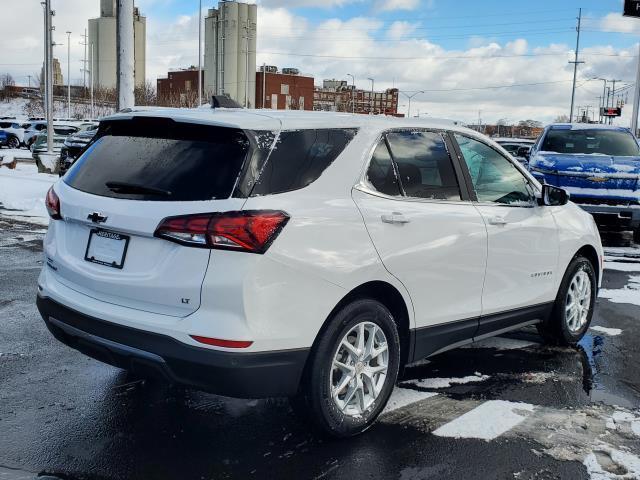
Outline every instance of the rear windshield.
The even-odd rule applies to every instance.
[[[255,131],[175,122],[169,119],[136,117],[131,120],[102,122],[93,141],[65,176],[64,181],[73,188],[96,195],[137,200],[174,201],[199,201],[274,194],[300,189],[314,182],[344,149],[356,133],[357,129],[309,129],[283,132]]]
[[[146,119],[138,117],[133,120],[106,122],[100,127],[97,138],[83,154],[64,178],[65,182],[74,188],[89,193],[102,196],[140,200],[169,201],[193,201],[229,198],[241,168],[249,151],[249,143],[244,131],[236,129],[180,123],[167,119]]]
[[[572,130],[551,129],[547,132],[540,150],[568,154],[588,154],[618,156],[635,156],[639,155],[639,148],[631,133],[623,131],[611,130],[588,129]]]

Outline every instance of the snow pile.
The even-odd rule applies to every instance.
[[[589,329],[602,333],[603,333],[609,336],[616,336],[621,334],[623,330],[615,328],[610,328],[599,326],[593,326]]]
[[[59,179],[58,175],[38,174],[36,165],[31,164],[18,164],[15,170],[0,168],[0,214],[5,215],[28,217],[32,221],[47,225],[49,219],[44,202],[46,193],[53,183]]]
[[[17,118],[26,116],[25,112],[25,108],[28,103],[28,100],[23,98],[13,98],[6,102],[0,102],[0,116],[18,117]]]
[[[629,276],[629,282],[623,289],[601,289],[598,295],[602,298],[605,298],[614,303],[623,303],[632,304],[640,306],[640,275]]]
[[[534,405],[500,400],[492,400],[483,403],[477,407],[435,430],[433,434],[438,436],[456,438],[475,438],[485,440],[492,440],[515,427],[527,418],[535,409]]]
[[[404,385],[410,385],[422,388],[437,389],[448,388],[454,385],[458,385],[477,382],[482,382],[487,380],[491,377],[487,375],[481,375],[480,373],[476,373],[476,375],[456,378],[431,378],[419,380],[412,380],[401,383]]]

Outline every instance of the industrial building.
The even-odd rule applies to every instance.
[[[64,85],[64,80],[59,60],[57,58],[53,58],[52,65],[52,78],[54,86],[59,86]],[[44,63],[41,70],[40,81],[41,86],[44,84],[45,73],[44,69],[45,69]]]
[[[397,111],[398,107],[398,89],[394,88],[379,92],[373,92],[369,90],[357,89],[352,85],[349,85],[346,80],[339,80],[332,79],[323,81],[323,85],[314,87],[314,91],[313,110],[328,111],[351,112],[363,114],[373,113],[373,114],[398,115]]]
[[[206,99],[213,95],[226,95],[246,107],[255,108],[256,90],[256,47],[257,5],[228,1],[223,1],[218,3],[218,9],[209,9],[205,18],[204,73],[204,94]]]
[[[100,87],[110,89],[116,88],[117,80],[117,51],[116,44],[117,0],[100,0],[100,18],[89,19],[88,38],[88,68],[91,73],[90,78],[95,88]],[[134,10],[134,68],[135,86],[144,86],[146,71],[146,18],[142,16],[136,6]]]
[[[313,77],[300,74],[299,70],[295,68],[283,68],[280,72],[276,66],[261,66],[259,71],[256,74],[256,89],[255,104],[256,108],[284,109],[313,110],[314,80]]]
[[[175,106],[192,107],[197,106],[198,96],[198,68],[194,66],[188,67],[190,68],[169,71],[166,78],[157,78],[157,92],[158,104],[162,106]]]

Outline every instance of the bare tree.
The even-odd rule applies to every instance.
[[[562,114],[562,115],[555,116],[554,123],[569,123],[569,117],[566,115]]]
[[[3,100],[8,101],[13,96],[7,87],[15,86],[15,82],[11,74],[7,73],[3,73],[5,74],[0,75],[0,86],[1,90],[0,92],[0,96]]]
[[[151,82],[147,81],[141,86],[136,87],[134,92],[135,100],[135,105],[146,106],[152,106],[158,104],[158,97],[155,86]]]

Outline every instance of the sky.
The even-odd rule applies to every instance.
[[[376,90],[395,87],[408,94],[425,91],[414,96],[411,105],[412,115],[451,118],[474,124],[480,115],[483,122],[495,122],[503,118],[508,124],[523,119],[535,119],[547,123],[569,113],[573,72],[572,61],[575,49],[578,9],[582,8],[580,55],[575,105],[597,107],[604,85],[602,78],[618,80],[616,88],[628,103],[618,124],[629,125],[640,36],[640,19],[622,17],[622,0],[481,0],[258,0],[257,62],[283,67],[295,67],[315,77],[317,85],[325,78],[350,79],[346,73],[354,75],[357,87],[370,89],[373,77]],[[170,69],[197,65],[198,0],[137,0],[136,4],[147,19],[147,80],[154,83]],[[0,73],[11,73],[18,84],[27,84],[27,75],[38,74],[42,61],[43,15],[39,0],[0,0],[5,12],[9,6],[13,14],[0,16]],[[54,21],[55,56],[60,59],[65,80],[70,65],[72,83],[82,83],[82,35],[89,19],[99,15],[99,0],[51,0],[56,13]],[[67,63],[67,31],[72,31],[70,61]],[[402,94],[399,111],[407,113],[408,101]],[[203,0],[203,11],[215,7],[217,2]]]

